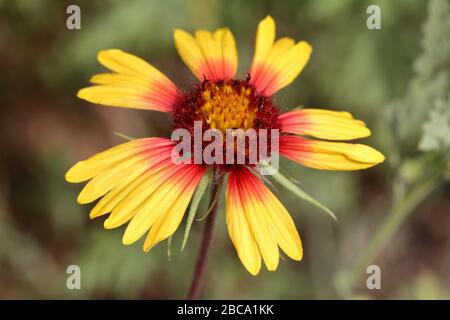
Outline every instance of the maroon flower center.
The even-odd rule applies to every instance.
[[[202,124],[202,134],[209,129],[215,129],[220,131],[223,136],[223,150],[225,150],[225,142],[229,129],[233,130],[240,129],[244,130],[253,129],[259,138],[260,129],[267,129],[267,141],[266,146],[259,146],[259,139],[257,148],[264,147],[270,156],[270,143],[271,129],[280,129],[278,118],[278,108],[273,105],[270,97],[263,96],[258,94],[253,86],[247,80],[213,81],[206,80],[195,86],[192,91],[186,93],[174,109],[173,116],[173,130],[180,129],[186,129],[194,140],[194,124],[197,122]],[[247,166],[252,164],[248,162],[248,141],[246,141],[245,154]],[[223,169],[230,169],[234,165],[224,162]],[[203,149],[211,142],[207,141],[203,141]]]

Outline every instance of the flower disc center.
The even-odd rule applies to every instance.
[[[257,112],[257,106],[255,102],[254,89],[246,82],[240,82],[236,81],[228,82],[211,82],[205,81],[202,86],[201,89],[198,113],[210,129],[217,129],[224,132],[228,129],[242,129],[246,130],[253,127],[253,123]]]
[[[203,131],[210,129],[217,129],[224,133],[229,129],[241,129],[245,130],[250,129],[279,129],[278,116],[278,108],[273,105],[271,97],[263,96],[257,93],[254,87],[246,80],[212,81],[206,80],[194,87],[191,91],[186,93],[180,101],[174,106],[173,117],[173,129],[184,128],[193,134],[194,122],[200,120],[203,126]]]
[[[269,156],[271,149],[271,129],[280,130],[280,125],[278,119],[278,108],[272,104],[272,98],[258,94],[253,85],[246,80],[213,81],[205,80],[196,85],[191,91],[187,92],[174,107],[173,114],[173,130],[184,129],[190,134],[192,149],[195,144],[195,138],[202,140],[202,150],[209,146],[211,140],[203,140],[203,133],[211,128],[221,131],[224,138],[227,134],[227,130],[231,130],[231,134],[234,135],[234,130],[241,129],[245,132],[253,130],[256,135],[256,149],[266,148]],[[223,151],[224,162],[215,166],[225,170],[230,170],[237,164],[227,164],[226,159],[226,139],[223,140]],[[268,138],[264,146],[260,146],[258,136],[261,129],[265,129]],[[249,151],[249,139],[246,139],[244,152],[246,158]],[[196,137],[199,133],[195,129],[199,122],[201,126],[201,137]],[[232,158],[238,158],[236,153]],[[193,148],[190,153],[195,154]]]

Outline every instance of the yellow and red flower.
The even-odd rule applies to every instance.
[[[248,76],[245,80],[235,80],[238,57],[234,38],[229,29],[223,28],[213,32],[198,30],[194,36],[180,29],[174,32],[175,45],[182,59],[200,82],[187,92],[180,89],[162,73],[142,59],[117,49],[101,51],[98,55],[99,62],[113,72],[94,75],[90,81],[96,85],[79,90],[77,96],[90,102],[110,106],[163,111],[173,117],[173,129],[181,128],[192,130],[194,121],[201,121],[206,129],[213,128],[223,131],[231,128],[280,129],[279,154],[304,166],[324,170],[356,170],[368,168],[384,161],[384,155],[367,145],[341,142],[369,136],[371,132],[362,121],[353,118],[350,113],[307,108],[281,113],[272,100],[272,95],[295,80],[308,61],[312,51],[311,45],[304,41],[297,42],[287,37],[275,40],[275,22],[269,15],[258,24],[254,57]],[[123,244],[132,244],[147,233],[143,250],[148,251],[157,243],[171,236],[177,229],[196,189],[207,168],[204,164],[173,163],[172,158],[175,142],[165,138],[146,138],[131,141],[109,149],[75,165],[66,173],[66,180],[75,183],[89,181],[78,196],[78,202],[84,204],[100,199],[89,214],[92,219],[110,213],[104,224],[105,228],[116,228],[128,222],[123,238]],[[301,260],[303,252],[300,237],[291,216],[277,198],[246,165],[224,165],[213,168],[228,176],[226,190],[226,219],[230,237],[245,268],[253,275],[258,274],[263,260],[268,270],[276,270],[279,260],[279,248],[293,260]]]

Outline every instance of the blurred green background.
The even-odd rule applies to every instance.
[[[118,132],[134,137],[169,136],[169,118],[164,114],[91,105],[75,97],[76,91],[87,84],[90,76],[104,69],[96,62],[96,54],[100,49],[119,48],[145,58],[186,90],[195,80],[178,56],[173,44],[173,28],[182,28],[191,32],[198,28],[212,29],[229,26],[236,37],[239,54],[239,77],[245,77],[252,56],[257,23],[269,13],[276,19],[278,35],[307,40],[314,48],[313,57],[299,78],[276,96],[276,104],[285,110],[301,105],[348,111],[367,122],[373,133],[365,142],[381,150],[388,157],[386,162],[374,168],[359,172],[318,172],[283,160],[281,167],[305,189],[333,210],[339,218],[339,223],[334,222],[316,208],[279,188],[275,191],[294,217],[304,243],[305,256],[300,263],[285,259],[274,274],[263,270],[257,278],[248,274],[239,261],[226,230],[223,208],[219,215],[202,298],[221,299],[337,299],[356,298],[387,299],[450,298],[450,216],[449,159],[450,137],[450,5],[448,0],[362,1],[358,0],[262,1],[169,0],[165,1],[85,1],[18,0],[0,2],[0,121],[1,125],[0,196],[0,298],[149,298],[183,298],[190,283],[204,222],[195,223],[186,249],[179,253],[184,222],[173,240],[170,261],[166,241],[144,255],[140,243],[126,247],[121,244],[122,229],[110,231],[103,230],[103,217],[89,222],[89,206],[80,206],[75,202],[82,185],[70,185],[64,181],[64,173],[75,162],[124,141],[113,132]],[[366,285],[366,266],[377,263],[381,269],[381,290],[367,290]],[[380,5],[382,30],[368,30],[366,8],[371,4]],[[81,30],[68,30],[66,8],[71,3],[81,7]],[[81,267],[81,290],[68,290],[66,268],[73,263]]]

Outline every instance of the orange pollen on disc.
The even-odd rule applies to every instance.
[[[201,93],[200,105],[198,111],[199,114],[209,128],[217,129],[225,133],[226,129],[242,129],[246,130],[253,127],[253,123],[257,112],[257,106],[251,102],[253,98],[253,88],[245,85],[236,86],[232,84],[224,82],[215,83],[213,82],[208,82],[203,85]]]

